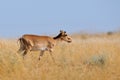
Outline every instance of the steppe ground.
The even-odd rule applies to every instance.
[[[39,59],[38,61],[39,52],[34,52],[28,53],[25,57],[25,59],[22,58],[21,54],[18,54],[17,51],[19,47],[19,45],[17,42],[17,38],[13,39],[7,39],[1,38],[0,41],[0,80],[120,80],[120,33],[109,33],[111,32],[104,34],[96,34],[92,35],[88,34],[80,34],[72,35],[72,39],[73,39],[72,43],[66,43],[64,42],[60,43],[54,48],[53,55],[55,59],[55,64],[53,61],[49,53],[47,51],[39,62]]]

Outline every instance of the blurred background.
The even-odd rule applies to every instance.
[[[59,30],[64,30],[71,34],[76,33],[86,32],[87,33],[97,33],[110,32],[119,31],[120,29],[120,0],[58,0],[60,1],[56,0],[0,0],[0,37],[18,37],[22,35],[27,33],[31,34],[46,35],[51,35],[59,33]]]

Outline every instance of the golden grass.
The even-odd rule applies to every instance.
[[[55,59],[56,63],[53,62],[48,52],[46,52],[40,61],[38,60],[39,52],[32,52],[26,55],[24,61],[20,54],[17,53],[18,47],[17,40],[5,39],[0,39],[0,80],[120,80],[120,35],[116,34],[110,35],[106,35],[102,34],[104,35],[97,35],[92,36],[82,37],[79,35],[76,37],[73,36],[73,41],[71,44],[63,43],[58,44],[54,49],[53,55]]]

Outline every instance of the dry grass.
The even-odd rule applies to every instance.
[[[16,53],[18,49],[17,41],[16,40],[4,39],[0,39],[0,80],[120,80],[120,36],[119,34],[115,34],[109,35],[101,34],[103,35],[96,35],[90,36],[90,35],[86,37],[82,37],[79,35],[76,37],[73,36],[73,41],[71,44],[63,43],[60,44],[55,47],[54,50],[53,55],[56,61],[56,63],[53,62],[48,52],[45,53],[40,62],[38,59],[39,53],[40,52],[32,52],[28,54],[27,55],[25,59],[23,60],[20,54]]]

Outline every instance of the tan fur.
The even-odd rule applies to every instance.
[[[18,51],[19,52],[21,52],[19,53],[23,52],[23,56],[24,56],[30,51],[41,51],[40,56],[42,56],[45,50],[46,51],[52,52],[53,51],[53,47],[55,46],[57,41],[63,41],[70,42],[73,40],[68,36],[67,35],[65,31],[60,31],[59,35],[55,37],[45,36],[34,35],[30,34],[26,34],[24,35],[20,38],[19,37],[20,47]],[[40,60],[40,57],[39,58]]]

